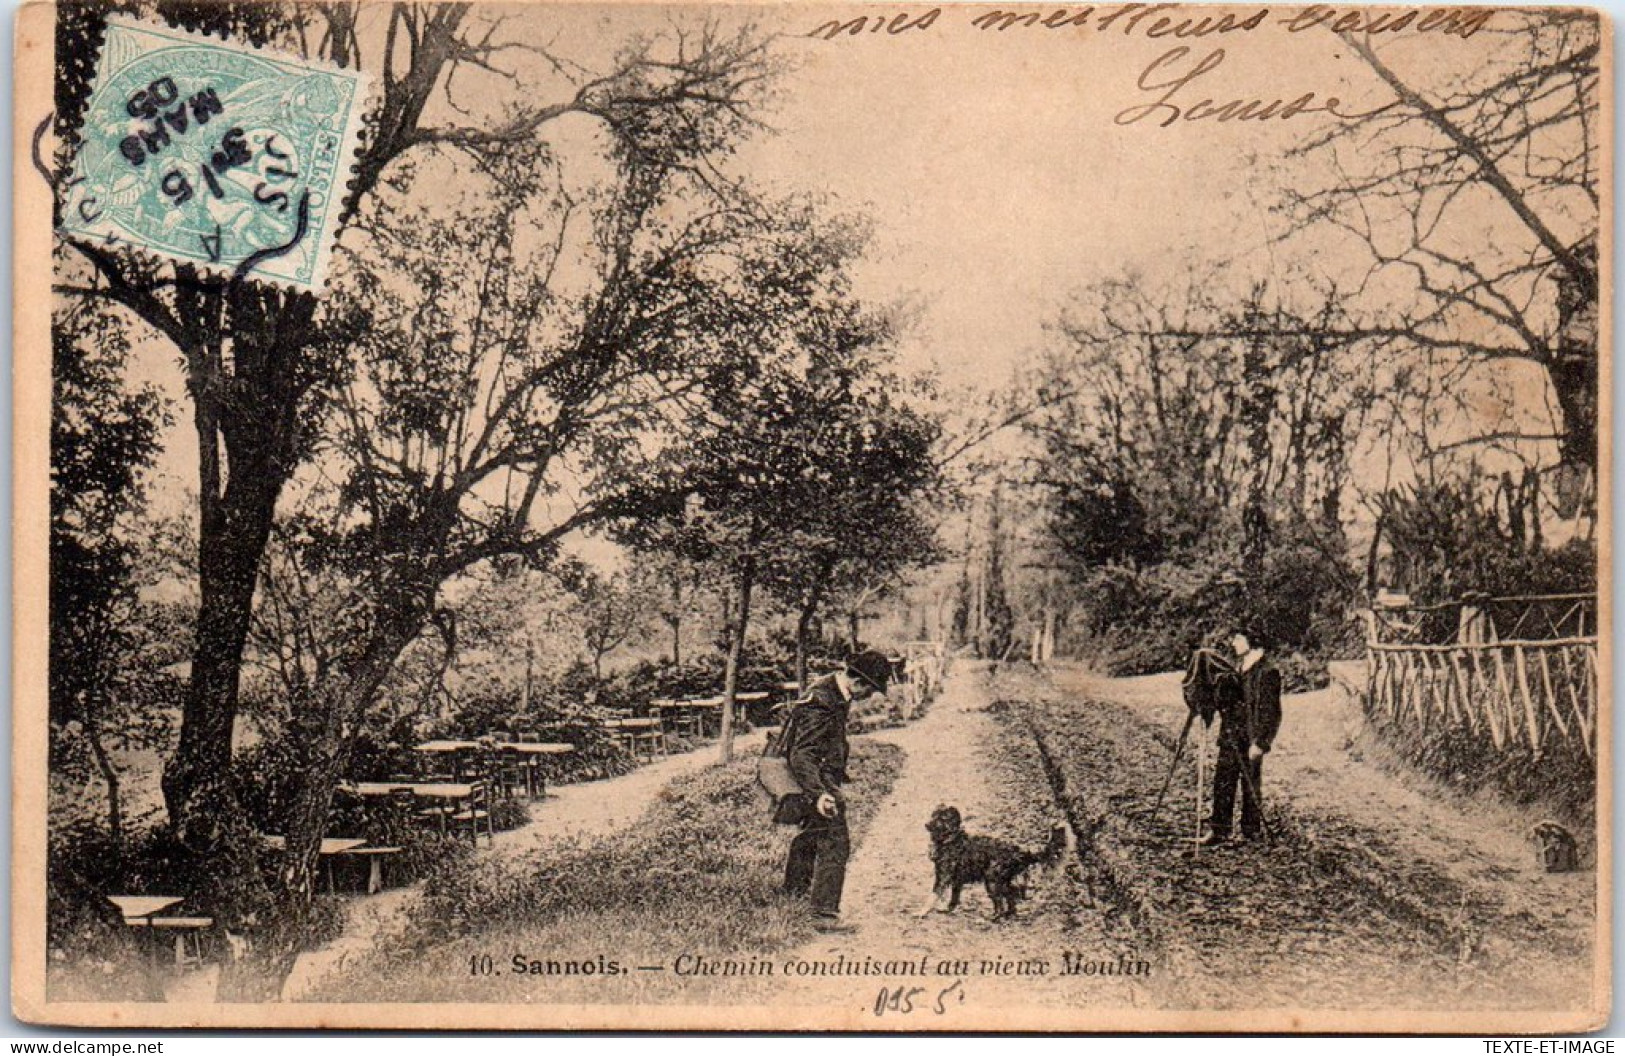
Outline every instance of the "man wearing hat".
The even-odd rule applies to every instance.
[[[846,734],[850,705],[886,691],[891,669],[885,656],[871,650],[854,654],[842,670],[815,680],[786,720],[792,728],[785,755],[792,775],[807,797],[808,809],[788,852],[784,888],[791,896],[809,895],[815,926],[819,931],[850,931],[838,918],[850,845],[846,806],[839,787],[847,778],[846,769],[849,747]]]
[[[1235,799],[1239,790],[1242,797],[1241,828],[1243,839],[1256,839],[1262,833],[1262,757],[1269,751],[1280,727],[1282,682],[1280,672],[1264,655],[1265,638],[1257,629],[1235,632],[1230,643],[1237,660],[1236,675],[1241,691],[1236,702],[1221,711],[1219,750],[1214,777],[1213,806],[1209,829],[1200,842],[1211,846],[1229,838],[1232,831]]]

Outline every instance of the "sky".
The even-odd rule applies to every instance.
[[[791,66],[763,117],[773,129],[747,144],[727,165],[767,191],[824,195],[831,209],[860,212],[873,220],[874,240],[857,270],[859,292],[877,301],[907,304],[914,322],[900,344],[905,367],[938,370],[946,386],[990,395],[1006,385],[1073,290],[1122,274],[1162,287],[1198,280],[1239,293],[1257,276],[1335,275],[1351,266],[1346,247],[1330,236],[1282,241],[1288,220],[1273,208],[1287,186],[1315,187],[1330,176],[1323,156],[1295,157],[1291,152],[1338,118],[1315,110],[1335,95],[1343,112],[1364,110],[1388,98],[1370,70],[1324,29],[1292,33],[1283,23],[1302,7],[1231,8],[1238,19],[1266,10],[1258,29],[1185,40],[1150,36],[1155,16],[1102,29],[1098,11],[1078,26],[977,29],[970,9],[946,7],[923,28],[816,39],[806,33],[825,20],[883,13],[890,26],[927,21],[928,6],[849,8],[788,4],[769,9],[727,8],[719,18],[756,20]],[[693,15],[678,6],[478,6],[475,22],[504,19],[494,38],[543,48],[594,73],[609,69],[616,50],[637,33],[661,32]],[[497,121],[507,108],[556,100],[566,88],[548,61],[517,47],[495,57],[514,79],[473,72],[459,77],[452,110],[443,98],[430,105],[431,120]],[[1308,111],[1286,120],[1159,124],[1170,106],[1128,125],[1118,119],[1162,97],[1172,81],[1202,64],[1204,71],[1168,99],[1184,112],[1200,100],[1289,100],[1313,93]],[[1406,74],[1444,76],[1480,61],[1492,34],[1467,39],[1403,32],[1378,43],[1384,58]],[[183,413],[161,466],[172,485],[196,487],[194,443]],[[173,351],[154,348],[168,390],[181,395]],[[382,5],[363,18],[363,50],[382,33]],[[567,123],[550,132],[565,144],[589,133]],[[1046,14],[1055,6],[1013,8]]]

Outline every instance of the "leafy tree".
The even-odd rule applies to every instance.
[[[1253,557],[1262,552],[1270,520],[1304,515],[1337,526],[1347,466],[1351,414],[1364,400],[1363,348],[1341,333],[1344,319],[1332,294],[1311,313],[1276,302],[1262,286],[1228,309],[1193,298],[1157,297],[1132,279],[1108,282],[1079,296],[1054,329],[1058,340],[1033,381],[1038,409],[1022,425],[1039,446],[1031,477],[1050,492],[1050,529],[1068,559],[1081,568],[1108,563],[1154,564],[1197,546],[1220,530],[1241,532]]]
[[[152,563],[144,560],[140,520],[145,504],[145,477],[158,451],[158,433],[167,418],[155,389],[125,383],[130,343],[116,311],[99,304],[58,304],[52,340],[53,413],[51,423],[49,704],[53,771],[72,775],[82,772],[83,752],[87,751],[107,789],[107,829],[116,847],[124,840],[120,777],[108,747],[147,747],[156,742],[164,727],[158,709],[164,687],[163,667],[177,659],[167,647],[161,612],[139,596]]]
[[[761,586],[795,606],[798,622],[798,666],[805,666],[807,632],[820,607],[840,585],[885,575],[927,555],[927,529],[915,499],[936,477],[929,455],[936,427],[894,396],[898,381],[880,368],[887,325],[850,300],[845,269],[861,244],[859,232],[836,225],[802,225],[802,233],[782,246],[786,260],[799,260],[809,294],[803,311],[788,316],[777,345],[738,386],[716,404],[723,426],[700,447],[704,457],[688,473],[695,498],[679,513],[638,531],[628,540],[637,546],[671,552],[717,569],[728,586],[722,758],[732,756],[733,710],[751,612]],[[899,530],[895,539],[878,538],[891,527]]]
[[[984,630],[982,641],[982,654],[998,662],[1005,659],[1013,645],[1014,615],[1006,589],[1005,574],[1006,553],[1009,543],[1005,533],[1002,505],[1002,485],[996,485],[990,498],[987,527],[988,540],[985,575]]]
[[[359,198],[326,304],[244,283],[218,287],[189,275],[176,284],[76,243],[67,248],[92,259],[100,278],[71,292],[125,302],[186,350],[203,447],[200,639],[180,748],[165,779],[174,818],[184,828],[202,782],[229,751],[245,639],[228,624],[248,616],[277,501],[292,483],[318,510],[290,556],[309,572],[341,578],[343,607],[324,616],[328,650],[307,656],[302,691],[290,700],[290,740],[301,752],[274,912],[228,986],[241,997],[272,995],[291,966],[308,918],[319,840],[357,728],[406,649],[439,620],[441,584],[499,558],[546,565],[563,535],[601,521],[644,515],[672,495],[682,433],[704,428],[708,387],[726,383],[753,354],[761,328],[801,291],[762,238],[762,213],[713,167],[755,125],[748,112],[773,69],[749,28],[730,34],[708,25],[638,42],[606,77],[583,77],[561,104],[523,107],[500,128],[435,128],[423,124],[424,105],[459,65],[490,61],[494,26],[464,27],[465,6],[401,7],[378,12],[386,23],[384,107],[360,165]],[[559,150],[536,133],[567,113],[602,126],[567,179]],[[355,62],[357,8],[295,9],[292,18],[324,20],[330,59]],[[320,448],[322,472],[296,478],[299,465]],[[208,827],[233,813],[225,807],[196,819]],[[450,188],[430,206],[419,186]]]
[[[1089,628],[1123,658],[1123,667],[1139,670],[1165,668],[1221,621],[1262,620],[1291,648],[1325,640],[1353,584],[1343,532],[1342,508],[1354,422],[1366,399],[1368,338],[1350,337],[1334,295],[1310,311],[1280,302],[1261,286],[1228,307],[1199,296],[1159,296],[1138,282],[1112,282],[1080,295],[1055,329],[1058,340],[1034,381],[1040,393],[1022,427],[1038,445],[1030,474],[1047,492],[1047,532],[1060,563],[1078,586]],[[1276,596],[1304,598],[1308,593],[1290,585],[1294,569],[1305,582],[1324,583],[1309,605],[1282,608]],[[1248,589],[1268,581],[1281,590]]]
[[[681,554],[665,549],[633,550],[629,556],[631,586],[646,607],[650,607],[658,619],[670,633],[670,663],[674,669],[684,663],[683,645],[685,628],[699,610],[701,600],[712,587],[707,567],[684,558]]]
[[[603,659],[624,644],[644,627],[647,617],[646,605],[640,594],[630,587],[624,574],[606,576],[591,569],[583,569],[567,576],[567,582],[578,601],[581,613],[582,634],[596,682],[603,682]]]
[[[803,456],[817,464],[804,470],[802,479],[815,479],[820,486],[783,529],[764,564],[764,581],[795,613],[796,679],[806,686],[809,634],[821,611],[832,604],[843,604],[854,628],[849,646],[858,649],[856,623],[865,604],[897,585],[904,570],[926,564],[938,558],[935,519],[926,503],[943,489],[941,470],[933,451],[940,425],[908,402],[905,382],[885,369],[881,357],[891,333],[887,320],[845,314],[824,334],[809,375],[808,404],[819,412],[804,438]]]
[[[198,544],[199,603],[179,747],[166,768],[164,784],[171,822],[180,837],[207,847],[220,817],[231,814],[228,774],[241,671],[260,568],[282,492],[321,441],[321,402],[344,382],[359,320],[305,295],[250,281],[230,282],[206,277],[191,266],[129,259],[86,240],[61,238],[58,256],[80,261],[82,274],[62,264],[60,293],[122,305],[182,355],[198,445],[200,493]],[[382,103],[369,117],[340,231],[371,226],[369,209],[388,173],[402,192],[421,168],[397,169],[402,161],[445,160],[469,174],[536,140],[540,131],[570,115],[597,122],[629,157],[658,137],[683,142],[692,159],[727,151],[730,138],[751,122],[746,106],[769,72],[763,42],[746,32],[730,35],[710,25],[641,41],[622,53],[612,69],[598,74],[529,46],[522,48],[558,75],[555,99],[522,92],[495,122],[459,125],[454,115],[465,114],[453,84],[487,73],[502,92],[519,82],[497,57],[515,44],[501,36],[502,15],[481,16],[470,5],[397,3],[386,6],[163,2],[151,12],[169,22],[319,57],[337,65],[379,71]],[[94,3],[72,7],[58,23],[57,123],[65,138],[82,113],[105,6]],[[65,173],[72,147],[65,141],[57,171]],[[335,264],[335,280],[354,264]]]

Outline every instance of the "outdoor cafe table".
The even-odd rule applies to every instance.
[[[357,796],[389,798],[399,791],[408,791],[416,798],[450,800],[454,813],[462,803],[471,799],[474,793],[473,784],[466,782],[362,782],[348,782],[340,787]],[[444,830],[444,813],[441,813],[441,825]]]
[[[484,742],[493,749],[523,756],[527,794],[531,799],[536,797],[536,766],[543,756],[567,754],[574,751],[574,746],[568,743],[502,742]],[[454,758],[454,769],[458,777],[462,776],[460,753],[472,752],[481,747],[481,741],[442,739],[428,741],[416,746],[415,751],[432,754],[452,754]]]
[[[537,770],[544,757],[568,754],[575,750],[575,746],[568,743],[503,742],[497,745],[498,749],[518,755],[522,758],[526,783],[527,796],[532,799],[545,794],[545,775]]]
[[[656,699],[650,701],[650,707],[661,715],[663,723],[669,719],[673,731],[686,735],[704,736],[706,732],[704,709],[693,701],[670,699]]]
[[[150,933],[156,933],[158,929],[173,930],[176,936],[175,947],[177,963],[201,963],[201,949],[195,936],[202,930],[212,926],[213,920],[207,917],[161,918],[158,914],[183,902],[185,898],[178,896],[114,895],[107,899],[120,910],[125,926],[145,929]],[[151,994],[161,1000],[164,993],[163,985],[157,962],[158,946],[153,942],[146,943],[147,985]],[[191,940],[197,948],[196,956],[187,956],[188,935],[195,937]]]
[[[479,747],[479,743],[474,740],[440,739],[425,742],[416,746],[413,751],[436,755],[452,755],[452,775],[459,779],[463,776],[463,758],[465,753],[471,753]]]
[[[322,838],[319,854],[326,868],[329,894],[337,893],[332,861],[335,856],[347,854],[366,844],[367,840],[356,838]],[[286,844],[285,837],[278,835],[266,835],[261,838],[267,846],[275,850],[282,850]]]
[[[713,713],[717,716],[717,725],[720,725],[720,717],[725,697],[720,695],[713,697],[697,698],[677,701],[668,706],[678,709],[690,709],[705,715]],[[768,700],[772,694],[765,691],[735,693],[736,715],[744,714],[748,705]]]
[[[348,783],[340,786],[356,796],[389,798],[397,791],[409,791],[414,797],[429,799],[446,799],[456,802],[468,799],[473,795],[473,785],[466,782],[379,782],[364,781]]]
[[[118,895],[107,897],[120,911],[126,923],[144,920],[182,902],[184,897],[176,896],[159,896]]]
[[[659,718],[633,718],[605,719],[601,722],[602,727],[623,740],[628,751],[636,757],[636,745],[639,735],[663,728]]]

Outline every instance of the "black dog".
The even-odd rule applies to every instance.
[[[951,913],[958,905],[963,886],[983,882],[994,908],[992,919],[996,921],[1015,916],[1017,903],[1026,893],[1017,881],[1031,865],[1056,861],[1066,847],[1066,829],[1061,823],[1053,826],[1047,846],[1038,851],[1028,852],[1001,840],[965,833],[960,812],[953,806],[939,806],[934,810],[926,827],[932,838],[931,857],[935,864],[935,880],[932,900],[919,912],[922,917],[934,910]],[[940,904],[945,893],[949,895],[946,907]]]

